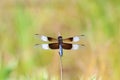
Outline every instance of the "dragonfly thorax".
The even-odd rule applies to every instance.
[[[63,42],[62,36],[59,36],[58,39],[58,43],[60,44],[64,43]]]

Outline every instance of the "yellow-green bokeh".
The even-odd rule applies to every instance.
[[[0,61],[0,80],[60,80],[60,64],[59,55],[57,50],[53,51],[54,50],[44,50],[40,48],[36,48],[34,45],[38,43],[42,43],[39,38],[37,38],[33,35],[37,33],[57,38],[59,32],[62,34],[63,38],[69,37],[71,36],[84,34],[86,36],[78,43],[86,46],[76,51],[64,51],[64,54],[62,58],[63,66],[63,80],[119,80],[120,78],[119,76],[120,72],[120,37],[119,39],[120,33],[120,1],[116,0],[91,0],[93,1],[85,0],[68,0],[64,1],[56,0],[44,0],[46,1],[38,0],[15,0],[13,1],[9,0],[7,1],[5,0],[0,2]]]

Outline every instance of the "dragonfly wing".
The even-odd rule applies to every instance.
[[[63,49],[70,50],[78,50],[81,46],[85,46],[82,44],[83,45],[76,44],[64,43],[62,45]]]
[[[68,42],[76,42],[80,41],[80,39],[85,35],[80,35],[80,36],[68,37],[70,38],[63,39],[63,41]]]
[[[51,49],[58,49],[59,48],[58,43],[51,43],[49,44],[38,44],[34,45],[37,47],[41,47],[41,48],[46,50]]]
[[[50,43],[49,46],[50,49],[59,49],[59,47],[58,43]]]
[[[48,42],[48,41],[52,42],[56,42],[58,40],[56,39],[51,37],[43,36],[45,35],[34,34],[41,39],[43,41]]]
[[[62,46],[63,49],[67,49],[68,50],[72,49],[72,44],[68,43],[63,43]]]

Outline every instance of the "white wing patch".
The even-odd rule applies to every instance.
[[[46,49],[50,49],[48,44],[41,44],[41,46],[42,48],[48,50]]]
[[[44,41],[48,41],[48,38],[47,37],[42,35],[41,37],[40,35],[40,39]]]
[[[76,36],[74,37],[73,38],[73,42],[76,42],[80,40],[81,39],[77,36]]]
[[[79,45],[77,44],[73,44],[72,46],[72,50],[76,50],[79,49]]]

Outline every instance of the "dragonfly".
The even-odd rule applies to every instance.
[[[38,36],[42,41],[46,42],[50,42],[52,43],[44,44],[36,44],[36,46],[42,46],[40,47],[46,50],[51,49],[53,50],[58,49],[59,49],[59,54],[62,58],[63,54],[63,49],[66,50],[77,50],[81,47],[79,46],[84,46],[84,44],[75,44],[72,42],[76,42],[80,41],[80,39],[85,35],[81,35],[67,38],[63,39],[63,38],[60,34],[57,39],[55,38],[50,37],[42,35],[36,34],[34,35]]]

